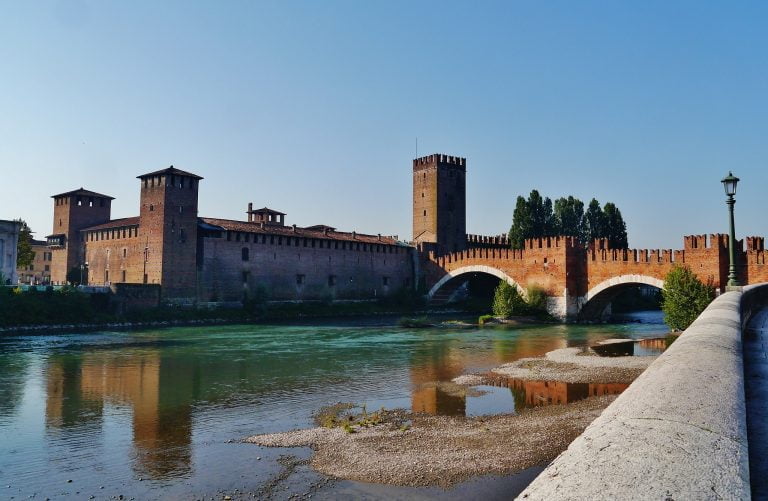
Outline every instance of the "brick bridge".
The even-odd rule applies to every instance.
[[[722,292],[726,286],[728,271],[728,236],[723,234],[685,236],[683,250],[611,249],[605,239],[596,240],[585,249],[574,237],[546,237],[526,240],[522,250],[512,250],[506,237],[468,236],[466,250],[443,254],[425,249],[420,262],[422,275],[429,290],[428,297],[434,302],[448,302],[459,287],[478,275],[491,275],[514,285],[523,293],[528,286],[535,285],[547,291],[549,313],[563,319],[597,320],[605,315],[612,300],[626,288],[641,285],[663,288],[665,275],[676,265],[685,265],[691,268],[702,281],[709,281]],[[768,269],[765,265],[764,237],[746,237],[746,251],[739,240],[736,249],[737,272],[743,285],[768,281]]]

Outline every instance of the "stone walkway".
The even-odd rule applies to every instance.
[[[768,499],[768,308],[762,310],[753,316],[745,332],[743,342],[748,441],[749,445],[750,479],[753,499]]]

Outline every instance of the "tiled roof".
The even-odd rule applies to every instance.
[[[403,245],[397,239],[391,236],[382,236],[347,232],[329,231],[314,229],[315,227],[304,228],[289,226],[265,225],[262,227],[260,223],[251,223],[243,221],[238,221],[203,217],[198,219],[204,224],[221,228],[223,230],[250,233],[326,239],[351,241],[363,243],[394,245]]]
[[[111,220],[109,222],[98,225],[85,228],[80,231],[90,231],[108,229],[116,228],[120,227],[133,226],[139,225],[140,217],[136,216],[137,217],[131,217]]]
[[[146,177],[165,174],[170,174],[186,176],[191,177],[197,179],[203,179],[202,177],[192,173],[178,169],[172,166],[168,167],[170,168],[163,169],[137,176],[140,179]]]
[[[99,197],[108,199],[112,200],[115,198],[110,196],[94,192],[89,190],[85,190],[82,186],[81,188],[67,192],[54,195],[51,196],[51,198],[55,198],[63,196],[74,195],[90,196],[95,197]]]

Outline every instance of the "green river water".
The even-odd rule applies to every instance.
[[[312,492],[312,499],[410,499],[478,496],[508,498],[523,487],[540,469],[505,478],[482,478],[446,491],[435,488],[413,489],[339,481],[329,482],[303,465],[284,481],[279,456],[309,457],[310,451],[302,449],[269,449],[237,442],[248,435],[312,426],[312,413],[322,406],[337,402],[365,403],[369,409],[402,407],[429,413],[475,415],[510,412],[522,406],[555,403],[527,387],[491,388],[483,396],[462,398],[444,394],[428,383],[447,381],[463,373],[483,371],[508,362],[568,346],[586,346],[605,338],[655,338],[667,332],[657,312],[636,315],[643,322],[612,325],[554,325],[460,329],[407,329],[394,326],[391,320],[328,322],[312,325],[243,325],[55,335],[0,337],[0,499],[61,498],[190,499],[271,497],[279,500]],[[586,396],[587,388],[570,388],[570,394]],[[645,354],[658,353],[652,346]]]

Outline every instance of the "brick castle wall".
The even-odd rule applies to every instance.
[[[224,233],[221,238],[202,238],[199,296],[200,301],[239,301],[256,290],[258,286],[264,287],[272,300],[333,299],[365,299],[386,296],[404,287],[411,287],[413,283],[412,249],[401,246],[263,234],[249,234],[247,243],[243,232],[237,242],[234,232],[229,232],[229,241]],[[247,260],[243,259],[243,249],[247,249]]]

